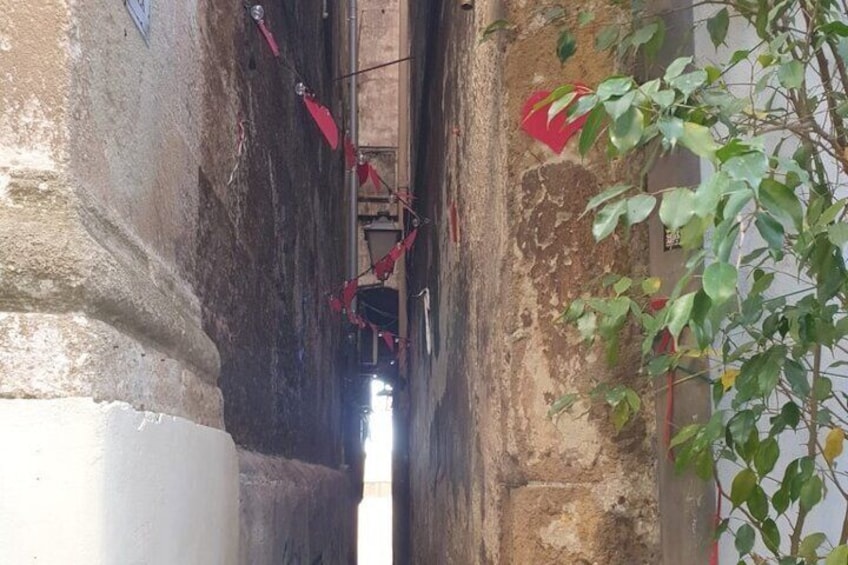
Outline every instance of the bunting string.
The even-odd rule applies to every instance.
[[[385,190],[413,219],[413,229],[387,254],[373,265],[341,285],[336,291],[329,294],[329,304],[331,311],[345,317],[353,325],[361,329],[370,329],[402,360],[410,341],[395,334],[387,328],[381,327],[363,318],[353,306],[359,289],[359,280],[371,271],[378,279],[385,280],[394,270],[395,265],[413,245],[420,225],[429,223],[429,219],[421,217],[412,207],[413,196],[408,192],[408,187],[394,188],[385,181],[371,162],[364,157],[348,136],[340,137],[340,128],[330,109],[319,101],[314,92],[309,88],[298,69],[282,56],[280,48],[266,19],[264,8],[260,5],[251,5],[245,2],[245,8],[275,60],[291,71],[297,79],[294,92],[303,100],[305,108],[331,150],[336,151],[341,143],[346,169],[357,176],[360,188],[370,183],[375,191]],[[238,139],[235,166],[226,185],[231,186],[237,172],[245,144],[244,121],[240,117],[238,127]],[[291,15],[289,8],[283,2],[283,8]]]

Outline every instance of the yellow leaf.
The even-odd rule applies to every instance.
[[[828,464],[832,464],[835,459],[843,452],[843,445],[845,437],[845,432],[839,428],[832,428],[826,437],[823,452],[824,457]]]
[[[723,386],[725,392],[732,388],[740,372],[738,369],[731,368],[723,372],[720,379]]]

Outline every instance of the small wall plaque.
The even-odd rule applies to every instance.
[[[150,12],[150,5],[153,0],[125,0],[125,4],[127,9],[145,41],[149,42]]]
[[[679,230],[669,230],[667,227],[663,226],[663,247],[664,251],[670,251],[676,249],[681,249],[681,236]]]

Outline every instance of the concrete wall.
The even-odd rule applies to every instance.
[[[124,402],[96,403],[88,399],[60,399],[52,400],[0,400],[0,445],[3,455],[0,459],[0,562],[11,564],[83,565],[102,564],[222,565],[235,563],[238,549],[238,465],[232,440],[226,433],[180,418],[135,410]]]
[[[576,79],[592,85],[614,70],[611,63],[593,52],[591,31],[578,33],[578,54],[563,67],[555,56],[557,26],[542,26],[544,5],[519,1],[500,3],[478,0],[473,11],[461,11],[457,2],[418,2],[412,8],[415,53],[414,98],[416,107],[415,190],[422,213],[435,221],[421,234],[412,265],[413,277],[431,292],[432,355],[426,353],[422,302],[411,301],[410,458],[412,557],[413,563],[658,563],[660,559],[656,481],[653,406],[618,435],[613,430],[605,411],[580,404],[572,413],[551,421],[546,415],[550,402],[567,391],[588,391],[597,380],[646,386],[634,373],[639,354],[626,335],[622,342],[620,370],[608,370],[598,349],[585,347],[572,331],[554,322],[566,302],[593,289],[592,281],[609,270],[644,272],[647,253],[645,233],[595,246],[588,221],[577,221],[588,199],[605,184],[625,177],[633,163],[608,164],[599,152],[581,161],[570,148],[558,157],[520,132],[520,109],[530,92]],[[495,19],[506,18],[518,28],[478,47],[479,31]],[[456,203],[461,233],[459,246],[450,241],[448,214],[450,203]],[[596,8],[601,23],[627,15]]]

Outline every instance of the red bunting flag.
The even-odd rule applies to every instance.
[[[572,121],[568,121],[567,110],[560,111],[552,120],[548,120],[548,111],[553,101],[538,108],[535,107],[550,95],[550,91],[539,91],[532,94],[525,104],[522,113],[522,128],[532,137],[547,145],[557,154],[561,153],[569,140],[583,127],[588,115],[584,115]],[[589,88],[581,84],[575,84],[573,92],[575,96],[568,108],[584,95],[591,93]]]
[[[390,276],[394,269],[395,264],[400,257],[404,254],[404,252],[411,248],[417,235],[417,227],[405,237],[404,241],[400,242],[385,256],[381,259],[373,266],[374,274],[378,280],[385,280]]]
[[[316,101],[308,94],[304,94],[302,97],[309,112],[330,146],[333,150],[337,149],[339,141],[339,132],[335,121],[332,115],[328,109]]]
[[[395,348],[395,337],[393,333],[384,330],[381,333],[383,340],[388,347],[390,351],[394,352]]]
[[[263,19],[257,21],[257,25],[259,29],[266,41],[273,54],[276,58],[280,57],[280,51],[278,45],[273,36],[273,35]]]
[[[343,288],[341,301],[344,309],[350,311],[353,300],[356,296],[358,289],[358,279],[354,278],[346,282]]]
[[[360,187],[367,183],[370,179],[376,191],[381,189],[383,182],[376,169],[368,161],[357,164],[357,175]]]
[[[344,140],[344,146],[345,164],[347,169],[351,169],[355,167],[357,159],[356,154],[356,149],[349,137],[346,136]]]

